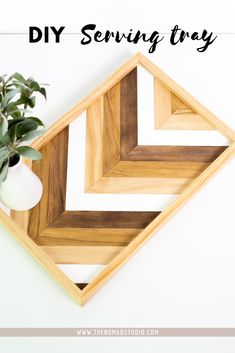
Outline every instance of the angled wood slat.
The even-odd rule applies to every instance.
[[[123,246],[128,244],[139,233],[142,228],[77,228],[72,228],[62,227],[58,228],[54,227],[47,227],[35,241],[40,245],[62,245],[60,246],[72,245],[87,246],[85,245],[94,246],[103,245],[105,246],[110,245]]]
[[[86,160],[86,172],[88,176],[94,174],[94,169],[99,171],[99,177],[92,184],[86,181],[85,190],[90,193],[165,193],[178,194],[213,161],[225,150],[226,146],[138,146],[137,135],[137,69],[135,68],[126,75],[120,82],[113,87],[104,95],[103,104],[103,117],[97,115],[97,120],[102,121],[102,124],[95,122],[92,128],[90,120],[87,125],[87,129],[86,150],[91,150],[90,146],[95,142],[92,139],[92,133],[89,133],[89,129],[93,130],[96,128],[96,133],[99,137],[99,147],[98,152]],[[162,116],[170,111],[177,115],[179,111],[192,114],[192,110],[166,88],[159,80],[155,80],[155,91],[159,93],[156,99],[160,103],[155,105],[155,113],[158,108],[158,113]],[[100,174],[100,165],[103,165],[103,172]],[[86,119],[90,119],[89,113]],[[101,146],[103,146],[101,153]]]
[[[33,169],[37,175],[41,178],[44,188],[44,193],[42,198],[38,205],[29,212],[29,219],[28,232],[38,245],[75,246],[80,246],[91,245],[95,246],[106,245],[127,245],[138,234],[140,230],[145,228],[160,212],[134,212],[100,211],[65,211],[66,186],[67,164],[68,142],[68,128],[52,139],[50,143],[44,146],[41,151],[43,155],[43,159],[39,162],[33,162]],[[93,112],[96,111],[99,119],[100,103],[98,100],[91,109],[89,117],[93,118]],[[92,148],[87,154],[92,153]]]
[[[137,146],[128,154],[128,159],[133,160],[139,161],[143,158],[148,161],[153,161],[176,162],[182,162],[186,163],[191,162],[208,163],[212,163],[217,157],[227,149],[227,146]]]
[[[104,175],[107,177],[132,177],[155,178],[194,178],[198,176],[204,169],[208,167],[209,163],[201,162],[175,162],[141,161],[120,161],[111,169]]]
[[[104,95],[104,111],[103,134],[103,140],[100,145],[103,146],[103,157],[102,161],[103,169],[103,175],[119,162],[120,158],[120,82]]]
[[[58,254],[68,254],[65,249],[66,246],[73,250],[75,258],[80,251],[76,248],[87,246],[93,246],[93,253],[89,254],[90,261],[94,261],[93,258],[98,259],[94,251],[100,251],[99,247],[108,246],[111,252],[110,257],[117,252],[112,249],[126,245],[161,212],[127,212],[97,211],[65,211],[66,187],[67,164],[68,148],[68,128],[63,130],[46,145],[42,149],[43,159],[39,162],[34,162],[32,167],[35,173],[41,178],[44,189],[44,194],[39,204],[29,212],[28,231],[29,234],[39,246],[50,246],[51,256],[55,256],[57,260],[62,257],[67,262],[66,256]],[[96,143],[99,141],[99,133],[97,129],[97,124],[103,126],[103,122],[100,118],[102,109],[102,100],[97,100],[90,108],[88,114],[88,125],[93,121],[96,123],[92,129],[87,131],[87,139],[91,138]],[[96,150],[96,144],[93,144],[86,153],[87,160],[89,160]],[[92,184],[96,177],[96,171],[93,170],[94,173],[89,175]],[[14,216],[16,221],[23,219],[17,212]],[[98,149],[98,153],[102,153],[103,149]],[[104,255],[107,257],[107,250]],[[97,167],[97,162],[93,164]]]
[[[120,252],[124,250],[125,246],[107,246],[109,245],[99,246],[74,246],[67,245],[69,246],[53,245],[49,246],[47,245],[38,246],[57,264],[109,264]]]
[[[81,228],[125,228],[143,228],[147,226],[152,220],[160,214],[160,212],[148,212],[130,211],[132,212],[124,211],[65,211],[49,225],[58,228],[62,227]]]
[[[156,78],[154,79],[155,111],[155,128],[158,129],[183,130],[210,130],[215,128],[210,124],[192,109],[188,104],[184,102],[174,94],[163,84]]]
[[[163,225],[227,162],[235,155],[235,133],[221,121],[141,54],[137,54],[92,93],[76,106],[48,131],[45,136],[38,139],[31,145],[42,151],[44,158],[39,163],[33,162],[33,170],[41,177],[44,188],[43,198],[37,206],[28,212],[12,212],[11,219],[0,210],[0,220],[13,235],[46,269],[71,296],[81,305],[85,304],[107,280],[137,252],[144,244]],[[136,192],[166,192],[179,193],[176,199],[161,212],[71,211],[65,211],[68,140],[68,125],[87,109],[85,190],[89,192]],[[156,90],[158,85],[162,90],[161,95],[171,106],[155,107],[155,113],[162,111],[162,118],[170,112],[170,118],[179,119],[181,125],[187,114],[187,123],[195,117],[199,124],[199,117],[204,119],[208,124],[226,136],[231,142],[229,146],[139,146],[137,139],[137,82],[136,67],[139,63],[154,76]],[[108,266],[89,283],[73,283],[55,264],[103,264]],[[179,123],[174,119],[174,127]]]
[[[130,72],[126,77],[121,80],[121,87],[120,85],[121,93],[121,99],[120,103],[121,107],[120,112],[120,130],[121,128],[120,137],[120,143],[121,147],[120,154],[120,159],[125,161],[126,156],[137,144],[137,99],[137,70],[136,68]]]
[[[95,184],[89,189],[89,193],[101,193],[114,194],[118,193],[127,194],[136,194],[140,193],[147,194],[178,194],[188,185],[192,182],[193,178],[149,178],[127,177],[103,177]]]
[[[86,145],[86,158],[87,164],[86,162],[85,179],[85,190],[89,188],[102,177],[102,170],[103,166],[102,162],[102,158],[103,142],[102,144],[103,136],[103,96],[96,101],[87,109],[86,134],[86,141],[89,141],[89,144]],[[89,166],[89,168],[86,167]]]

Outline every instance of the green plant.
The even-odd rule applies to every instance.
[[[26,145],[21,144],[43,134],[45,130],[43,122],[38,118],[33,116],[29,109],[30,108],[34,108],[36,103],[36,93],[42,94],[46,100],[46,89],[32,78],[25,79],[21,74],[16,73],[9,77],[5,75],[0,77],[0,183],[6,179],[8,171],[8,167],[16,164],[19,160],[20,156],[34,160],[41,159],[41,154],[33,148]]]

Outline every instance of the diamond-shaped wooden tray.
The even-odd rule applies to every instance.
[[[39,162],[33,162],[31,167],[42,181],[44,190],[42,199],[38,205],[28,212],[11,212],[11,218],[0,209],[1,222],[12,234],[42,265],[51,275],[79,304],[83,304],[149,239],[235,154],[235,133],[189,94],[141,54],[137,54],[50,128],[43,137],[36,140],[32,145],[43,153],[43,159]],[[80,134],[79,119],[85,121],[85,157],[84,168],[79,170],[78,176],[84,175],[83,194],[96,195],[110,195],[114,200],[121,195],[154,195],[156,199],[165,195],[174,195],[173,199],[167,206],[152,210],[141,209],[141,202],[136,210],[97,210],[97,203],[93,202],[93,209],[68,209],[67,194],[76,188],[76,181],[71,187],[68,172],[70,163],[76,164],[83,152],[78,149],[71,159],[72,148],[71,137],[77,127],[78,131],[77,139],[81,139]],[[154,117],[151,128],[164,132],[171,129],[176,134],[183,130],[185,135],[190,131],[216,131],[224,136],[227,143],[216,145],[157,144],[138,144],[138,79],[137,68],[142,67],[152,75],[152,86],[154,101]],[[100,264],[105,265],[103,270],[88,283],[74,283],[57,265],[60,264]]]

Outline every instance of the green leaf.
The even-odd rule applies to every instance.
[[[26,118],[21,117],[17,117],[19,118],[9,119],[8,122],[9,128],[18,123],[26,120]]]
[[[0,140],[3,145],[8,146],[10,143],[11,145],[11,140],[9,135],[7,134],[9,133],[5,133],[4,135],[0,137]]]
[[[22,89],[30,91],[29,87],[25,84],[21,82],[17,81],[13,80],[15,81],[11,81],[13,82],[9,85],[7,86],[10,88],[14,86],[18,88],[24,88]]]
[[[16,133],[17,124],[15,124],[11,126],[8,130],[8,134],[10,138],[12,143],[15,141]]]
[[[6,180],[8,172],[9,160],[7,159],[4,163],[3,161],[0,171],[0,182],[4,182]]]
[[[32,120],[27,119],[17,125],[17,129],[16,136],[19,137],[20,137],[28,133],[28,132],[36,130],[38,126],[36,122]]]
[[[34,81],[30,81],[29,86],[31,90],[36,91],[40,91],[40,86],[37,82],[33,80]]]
[[[34,96],[30,98],[29,99],[29,104],[30,108],[34,108],[36,103],[36,97]]]
[[[10,151],[8,147],[4,146],[0,148],[0,163],[1,163],[6,159],[8,158]]]
[[[21,117],[21,113],[18,109],[18,111],[13,112],[10,114],[12,118],[13,117],[15,119],[20,118]]]
[[[14,102],[14,104],[19,105],[25,104],[29,105],[30,102],[31,104],[30,99],[30,98],[23,95],[24,96],[20,95],[22,96],[17,100]]]
[[[15,73],[11,76],[10,75],[10,79],[16,79],[18,81],[23,83],[27,85],[28,84],[26,79],[24,79],[24,77],[20,74],[17,72]]]
[[[39,91],[44,97],[46,100],[47,98],[46,89],[43,87],[41,87]]]
[[[3,108],[5,108],[9,102],[13,97],[19,93],[19,90],[17,89],[13,89],[15,90],[11,90],[7,92],[3,99],[2,104]]]
[[[45,131],[44,129],[39,129],[41,130],[32,131],[24,135],[20,140],[20,142],[29,141],[35,138],[36,137],[43,135]]]
[[[39,118],[35,117],[28,117],[26,118],[34,121],[38,124],[38,126],[46,127],[45,126],[44,124]]]
[[[34,160],[40,160],[42,157],[41,153],[32,148],[33,147],[27,146],[21,146],[16,149],[19,154],[24,157]]]
[[[8,128],[8,122],[7,120],[3,115],[0,119],[0,137],[2,136],[7,132]]]

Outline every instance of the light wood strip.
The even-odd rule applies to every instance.
[[[103,141],[103,97],[94,102],[87,110],[86,133],[86,164],[85,169],[86,167],[85,174],[85,190],[89,189],[90,187],[102,177]]]
[[[120,246],[40,246],[41,249],[49,256],[51,260],[57,264],[108,264],[126,247]]]
[[[85,304],[91,296],[95,294],[102,285],[119,269],[153,236],[161,227],[169,221],[171,217],[191,199],[212,177],[216,173],[235,155],[235,142],[230,147],[190,184],[166,209],[164,212],[155,219],[127,246],[116,257],[94,280],[92,280],[82,292],[82,303]]]
[[[178,114],[174,114],[170,115],[168,119],[161,125],[161,129],[170,130],[210,130],[215,129],[207,123],[204,119],[197,114],[193,113],[176,113]]]
[[[29,215],[29,211],[19,211],[11,210],[11,211],[10,215],[12,220],[15,222],[27,233],[28,229]]]
[[[36,240],[38,244],[43,245],[80,245],[84,246],[89,245],[101,245],[105,246],[110,245],[116,245],[123,246],[129,244],[129,242],[133,240],[133,238],[139,234],[141,228],[81,228],[53,228],[49,227],[44,230]]]
[[[104,118],[103,141],[103,174],[105,173],[117,163],[119,162],[120,158],[120,83],[118,83],[104,95]]]
[[[145,178],[133,177],[135,178],[127,177],[102,177],[100,181],[95,184],[90,188],[89,193],[113,193],[111,194],[119,193],[130,194],[134,193],[153,194],[178,194],[188,185],[192,182],[193,178]]]
[[[170,91],[177,96],[194,111],[201,116],[211,125],[216,129],[226,136],[226,137],[232,141],[235,141],[235,132],[200,103],[191,95],[187,92],[168,76],[161,70],[145,57],[139,53],[139,63],[165,85]]]
[[[155,77],[154,82],[154,101],[155,121],[155,128],[157,129],[162,128],[162,127],[171,115],[171,94],[169,90],[157,79]]]
[[[172,162],[138,161],[121,161],[105,174],[105,177],[130,177],[153,178],[194,178],[200,174],[204,169],[208,167],[209,163],[197,162]]]
[[[85,110],[110,89],[114,86],[124,77],[138,65],[139,59],[139,55],[137,54],[129,60],[117,70],[104,81],[93,91],[76,105],[67,113],[62,116],[58,121],[51,126],[43,136],[38,138],[32,143],[32,147],[37,149],[41,149],[45,145],[55,136],[68,125]]]

